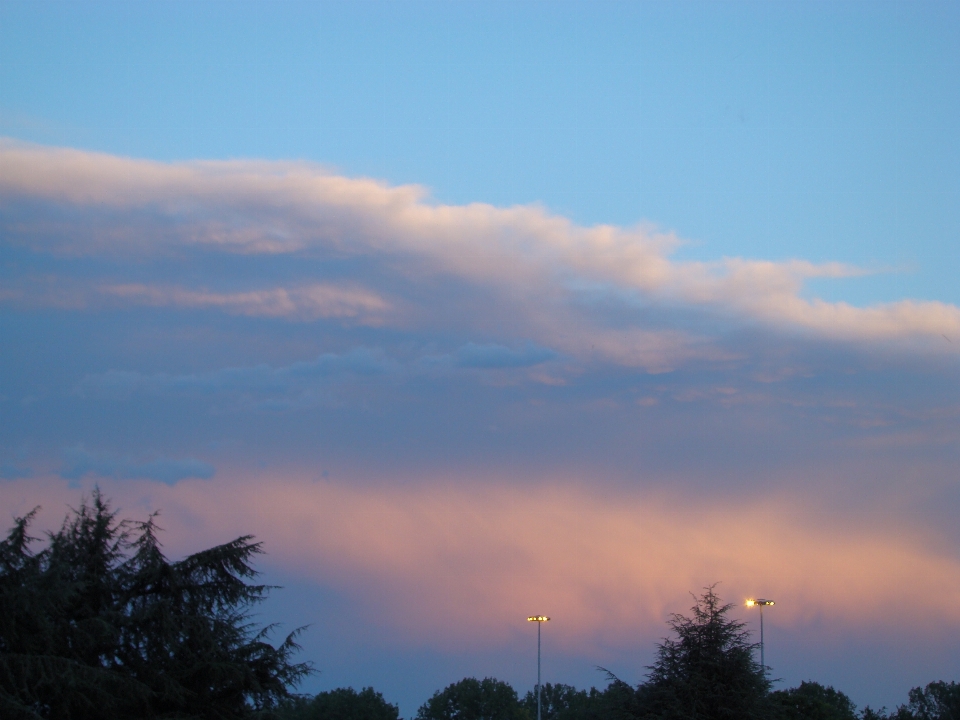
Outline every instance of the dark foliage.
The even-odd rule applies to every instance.
[[[583,717],[590,701],[587,691],[577,689],[571,685],[545,683],[541,689],[541,715],[544,720],[565,720],[569,718],[579,718]],[[537,698],[534,691],[528,691],[521,704],[532,717],[536,717],[537,709]]]
[[[542,690],[541,711],[543,720],[615,720],[619,717],[631,717],[622,713],[636,701],[633,689],[624,683],[613,682],[603,692],[592,686],[589,691],[577,689],[571,685],[545,683]],[[531,718],[535,718],[537,710],[536,696],[534,691],[528,691],[521,704],[527,711]]]
[[[910,691],[907,708],[915,720],[960,720],[960,683],[939,681],[930,683],[924,688],[915,688]]]
[[[776,691],[771,694],[771,700],[784,720],[857,720],[856,706],[845,694],[815,682],[802,682],[798,687],[785,690]]]
[[[417,720],[530,720],[531,716],[520,704],[516,691],[507,683],[491,678],[480,680],[473,678],[466,678],[458,682],[450,685],[434,694],[418,711]]]
[[[913,688],[909,693],[909,702],[888,715],[884,710],[875,711],[867,707],[862,714],[863,720],[960,720],[960,683],[937,681],[929,683],[925,688]]]
[[[7,538],[0,543],[0,717],[71,720],[126,718],[250,718],[288,696],[288,687],[310,672],[308,665],[292,663],[296,632],[276,647],[265,641],[271,627],[257,629],[250,621],[250,607],[263,600],[269,588],[248,582],[256,576],[250,561],[262,550],[249,536],[195,554],[177,562],[169,562],[162,553],[154,517],[142,523],[120,521],[99,492],[69,515],[41,552],[32,553],[29,525],[36,512],[17,519]]]
[[[352,688],[343,688],[322,692],[310,699],[302,698],[295,698],[288,701],[281,706],[277,713],[278,720],[399,720],[399,708],[386,702],[381,693],[377,692],[370,686],[358,692]]]
[[[743,624],[726,616],[733,605],[723,605],[712,585],[696,600],[690,617],[675,613],[669,623],[674,635],[658,645],[657,659],[649,669],[648,680],[637,689],[639,709],[637,717],[645,718],[715,720],[744,720],[769,718],[772,712],[768,700],[770,685],[755,657],[755,649]]]

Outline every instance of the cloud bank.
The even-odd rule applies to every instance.
[[[802,643],[834,647],[839,668],[859,667],[844,642],[867,637],[902,648],[933,648],[960,632],[960,534],[955,519],[960,511],[960,307],[909,299],[863,307],[812,297],[810,280],[842,283],[865,270],[837,263],[731,258],[696,263],[682,259],[683,238],[648,225],[584,227],[538,206],[442,205],[421,188],[347,177],[309,163],[252,161],[162,163],[0,141],[0,319],[4,340],[0,361],[1,458],[0,504],[11,513],[42,503],[54,513],[98,482],[129,512],[162,510],[173,555],[253,531],[266,543],[270,571],[291,578],[323,596],[334,627],[376,617],[378,633],[400,647],[515,657],[516,617],[544,610],[557,617],[557,642],[572,656],[581,651],[601,665],[612,647],[622,658],[661,636],[665,614],[688,607],[688,593],[719,579],[725,597],[776,596],[777,622]],[[797,682],[810,676],[809,664],[796,659],[782,671]],[[861,687],[885,683],[862,668]]]
[[[454,478],[403,486],[357,487],[333,481],[276,476],[236,475],[203,482],[181,482],[171,487],[107,481],[105,486],[127,514],[161,509],[168,552],[183,553],[251,531],[265,541],[271,567],[293,578],[334,587],[348,596],[359,612],[399,638],[445,646],[493,647],[510,641],[517,618],[529,608],[547,608],[563,628],[561,636],[569,651],[607,645],[630,647],[660,637],[668,614],[689,606],[689,592],[722,579],[723,598],[736,603],[761,593],[778,599],[776,626],[812,632],[827,645],[834,627],[865,635],[895,616],[898,633],[923,637],[960,624],[960,560],[952,553],[933,550],[922,528],[902,528],[896,533],[787,494],[752,502],[696,504],[668,493],[608,496],[564,480],[533,488],[473,485]],[[51,480],[34,485],[53,509],[76,502],[74,492]],[[6,506],[15,508],[26,487],[9,484],[0,488]]]
[[[758,325],[777,334],[803,334],[849,343],[911,344],[930,352],[949,352],[943,338],[960,337],[960,309],[946,303],[907,300],[863,308],[804,297],[804,282],[813,278],[845,278],[864,271],[836,263],[776,262],[730,258],[707,263],[674,260],[671,256],[681,240],[650,228],[582,227],[536,206],[501,208],[480,204],[449,206],[432,203],[422,188],[338,176],[311,164],[253,161],[158,163],[73,150],[30,146],[8,140],[0,144],[2,229],[9,245],[63,257],[96,257],[155,263],[187,253],[289,259],[288,284],[263,288],[261,280],[229,291],[169,284],[169,277],[146,282],[106,283],[87,278],[101,293],[134,304],[188,308],[215,308],[227,313],[308,320],[323,318],[425,331],[467,326],[533,342],[583,360],[592,358],[658,372],[694,359],[722,360],[726,355],[710,345],[717,329]],[[679,312],[712,319],[715,331],[706,333],[693,317],[664,330],[662,318]],[[297,260],[324,278],[295,273]]]

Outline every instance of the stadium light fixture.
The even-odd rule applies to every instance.
[[[766,670],[764,650],[763,610],[764,607],[775,605],[775,601],[771,600],[759,598],[760,599],[748,599],[746,602],[747,607],[759,607],[760,611],[760,616],[761,636],[760,640],[761,658],[761,665],[764,676],[766,675]]]
[[[537,720],[541,720],[541,629],[542,623],[551,620],[548,616],[541,615],[529,616],[527,619],[528,622],[537,622],[538,626],[538,647],[537,670],[537,684],[536,688],[537,704]]]

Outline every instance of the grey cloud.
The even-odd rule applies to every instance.
[[[454,355],[456,363],[459,367],[474,368],[518,368],[535,366],[554,359],[558,357],[557,353],[547,348],[540,347],[530,344],[518,350],[511,349],[502,345],[494,344],[477,344],[471,342],[461,347]]]
[[[227,392],[253,393],[266,395],[281,394],[334,378],[348,376],[372,376],[388,373],[398,365],[379,351],[366,348],[357,348],[344,354],[325,353],[310,361],[302,361],[279,367],[263,364],[241,367],[228,367],[208,372],[176,375],[161,373],[148,375],[133,371],[113,371],[85,377],[76,390],[82,396],[119,399],[138,393],[174,392],[208,394]]]
[[[191,478],[209,479],[214,475],[215,469],[212,465],[193,458],[169,458],[161,457],[147,461],[138,461],[129,457],[89,452],[83,445],[77,445],[63,451],[63,465],[60,471],[61,477],[72,480],[77,480],[89,474],[120,479],[149,479],[172,485],[181,480]]]

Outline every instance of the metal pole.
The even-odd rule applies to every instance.
[[[760,609],[761,631],[761,639],[760,643],[761,653],[761,660],[762,672],[765,678],[766,670],[764,652],[764,642],[763,619],[763,607],[761,604]]]
[[[541,632],[542,622],[538,622],[538,669],[537,692],[537,720],[541,720]]]

